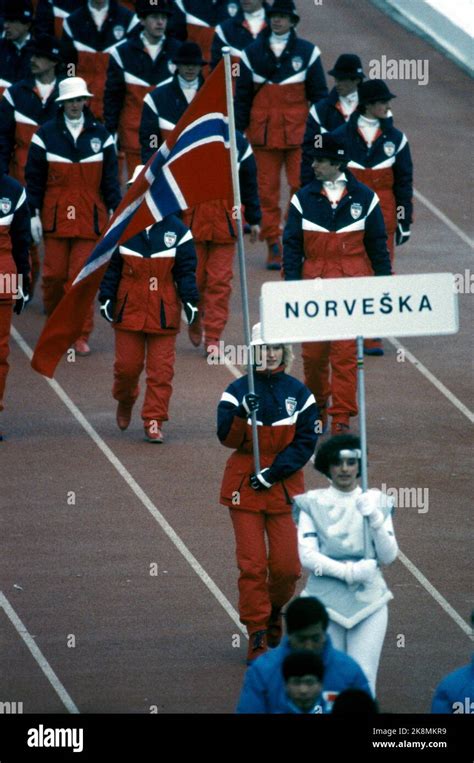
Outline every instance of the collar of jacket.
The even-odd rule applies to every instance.
[[[290,29],[288,42],[279,60],[283,57],[287,57],[290,53],[294,47],[298,38],[294,27]],[[272,52],[270,46],[270,39],[272,32],[270,25],[269,25],[263,29],[259,36],[262,38],[263,43],[268,50]]]
[[[325,666],[328,664],[329,660],[332,655],[334,648],[331,638],[326,630],[326,635],[325,644],[322,652],[321,657]],[[290,646],[288,635],[285,635],[282,639],[279,648],[286,654],[290,653],[292,650]],[[276,650],[271,650],[271,653],[275,653]]]
[[[93,127],[97,126],[98,123],[89,108],[85,106],[83,111],[84,117],[84,131]],[[64,108],[60,107],[56,115],[56,119],[61,127],[65,128],[65,119]]]
[[[393,125],[393,117],[388,117],[386,118],[379,119],[381,131],[383,132],[388,129],[390,129]],[[362,115],[358,107],[357,107],[351,115],[349,119],[349,123],[357,130],[357,124],[358,118]]]
[[[354,189],[358,182],[352,173],[346,167],[343,171],[347,178],[347,182],[346,189],[348,193]],[[309,187],[311,193],[321,195],[322,190],[323,186],[322,182],[314,178]]]
[[[171,84],[176,93],[176,94],[185,99],[184,94],[179,83],[177,70],[173,77]],[[198,80],[199,80],[198,91],[199,91],[204,83],[204,79],[200,73]],[[187,100],[186,103],[188,106]]]
[[[104,25],[111,18],[116,16],[118,11],[119,7],[117,0],[109,0],[108,12],[105,18]],[[84,4],[82,7],[82,9],[93,22],[93,17],[90,11],[89,7],[88,0],[85,0]],[[102,27],[100,31],[104,30],[102,25]]]
[[[256,375],[259,379],[267,379],[277,377],[282,377],[285,372],[285,367],[282,363],[278,368],[269,371],[265,370],[259,371],[254,367]]]
[[[144,52],[145,47],[140,34],[133,31],[132,37],[125,38],[128,43],[139,50]],[[156,60],[164,53],[168,51],[169,45],[169,37],[166,33],[164,36],[162,48]]]

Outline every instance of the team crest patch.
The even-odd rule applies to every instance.
[[[358,220],[360,217],[362,213],[362,205],[359,203],[353,203],[350,208],[350,213],[354,220]]]
[[[90,142],[91,147],[94,152],[94,153],[98,153],[100,150],[102,146],[101,140],[98,138],[92,138]]]
[[[172,247],[176,244],[177,238],[177,234],[173,232],[165,232],[164,236],[164,240],[165,244],[168,248]]]
[[[233,2],[228,4],[227,8],[229,16],[234,17],[237,15],[239,8],[237,4]]]
[[[113,34],[116,40],[120,40],[124,37],[125,31],[124,27],[120,25],[116,25],[113,29]]]
[[[297,402],[296,398],[292,397],[288,397],[287,399],[286,397],[285,404],[286,410],[289,416],[293,415],[295,411],[297,406]]]
[[[395,154],[396,147],[394,143],[389,141],[384,143],[383,148],[386,155],[386,156],[391,157]]]
[[[6,197],[4,197],[0,199],[0,208],[3,214],[7,214],[11,211],[12,203],[10,199]]]
[[[303,66],[303,59],[299,56],[294,56],[291,61],[294,71],[297,72],[301,70]]]

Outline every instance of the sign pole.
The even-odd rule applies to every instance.
[[[253,359],[252,354],[247,282],[241,206],[237,144],[236,135],[234,107],[230,48],[225,46],[222,50],[225,65],[226,85],[227,106],[229,125],[230,149],[234,202],[234,209],[236,217],[237,231],[237,243],[240,277],[241,293],[245,343],[248,349],[248,361],[247,368],[249,392],[255,393],[253,370]],[[260,473],[260,460],[256,411],[251,415],[252,427],[253,452],[255,472]]]
[[[364,360],[364,338],[358,335],[356,339],[357,347],[357,390],[359,414],[359,431],[361,451],[361,486],[364,493],[368,490],[367,442],[366,415],[365,377]],[[364,527],[364,554],[365,558],[372,558],[372,542],[369,521],[366,516],[363,521]]]

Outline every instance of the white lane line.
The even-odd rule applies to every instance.
[[[7,599],[3,592],[0,592],[0,605],[4,610],[9,619],[29,650],[35,660],[70,714],[79,714],[80,712],[78,708],[53,670],[32,637]]]
[[[246,629],[240,622],[238,613],[229,601],[207,573],[144,491],[119,459],[107,445],[58,383],[53,379],[43,377],[78,422],[127,484],[134,494],[149,512],[190,566],[217,600],[242,633],[246,634]],[[12,325],[11,332],[18,345],[31,361],[32,353],[31,348]]]
[[[395,338],[389,337],[388,340],[395,348],[401,350],[405,356],[421,374],[431,382],[453,405],[473,423],[474,423],[474,413],[466,406],[443,384],[403,345]]]
[[[449,218],[437,207],[431,202],[425,196],[415,189],[414,190],[414,196],[423,204],[427,207],[427,209],[437,217],[472,249],[474,249],[474,241]]]
[[[458,613],[410,560],[399,550],[398,558],[425,589],[462,630],[474,641],[474,636],[471,628]]]

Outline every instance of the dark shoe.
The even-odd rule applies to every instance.
[[[116,416],[117,425],[120,430],[125,431],[128,427],[130,423],[132,412],[132,405],[126,404],[122,402],[119,402],[117,407]]]
[[[152,443],[163,443],[164,439],[163,434],[161,430],[162,423],[156,420],[151,420],[145,424],[144,428],[145,432],[145,440]]]
[[[268,251],[266,265],[266,270],[273,270],[277,271],[281,270],[282,256],[282,251],[281,244],[278,240],[274,242],[268,242]]]
[[[383,344],[381,339],[365,339],[364,342],[364,354],[368,356],[384,356],[384,351]]]
[[[80,338],[73,344],[73,348],[76,354],[83,357],[90,356],[91,352],[90,348],[85,338]]]
[[[259,630],[249,635],[249,641],[247,657],[247,665],[251,664],[256,659],[268,650],[267,641],[267,630]]]
[[[331,427],[331,435],[339,435],[346,434],[350,433],[349,417],[333,417]]]
[[[268,625],[267,638],[267,644],[269,648],[274,648],[279,645],[282,637],[282,619],[281,608],[276,607],[272,607],[272,609]]]

